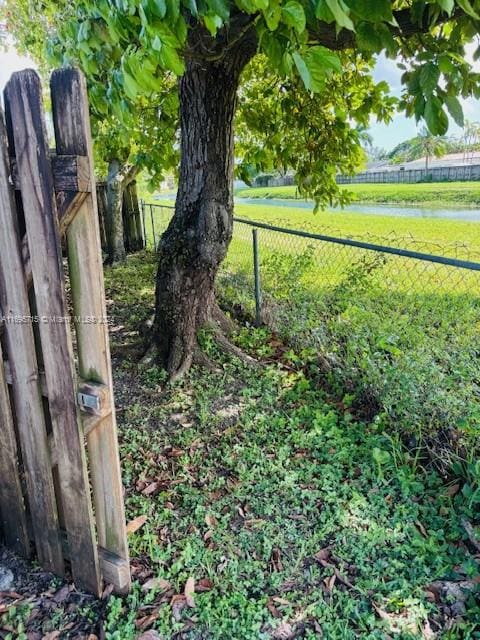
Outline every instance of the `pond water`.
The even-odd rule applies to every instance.
[[[388,204],[352,204],[343,208],[344,213],[355,213],[373,215],[431,218],[442,218],[454,220],[475,221],[480,221],[480,208],[431,208],[416,206],[411,206]],[[236,202],[240,204],[259,205],[266,205],[279,207],[313,209],[313,203],[301,200],[274,199],[262,198],[237,198]]]

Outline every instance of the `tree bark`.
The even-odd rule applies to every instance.
[[[110,264],[120,263],[126,261],[126,252],[124,236],[123,209],[123,195],[125,189],[134,177],[136,172],[132,166],[123,164],[117,159],[112,159],[109,163],[107,181],[107,207],[106,226],[108,262]]]
[[[197,330],[209,319],[214,302],[214,282],[220,264],[225,257],[232,236],[233,218],[233,171],[234,167],[233,122],[236,104],[236,95],[241,72],[256,50],[256,40],[252,29],[232,44],[225,44],[222,53],[212,61],[189,59],[180,86],[181,158],[179,185],[174,216],[160,243],[160,256],[156,287],[156,313],[153,328],[153,340],[161,362],[172,378],[181,375],[190,367],[196,346]],[[193,29],[189,36],[190,50],[198,50],[209,40]],[[218,41],[211,40],[212,48]]]

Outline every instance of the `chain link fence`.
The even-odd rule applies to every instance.
[[[332,228],[324,231],[325,235],[265,224],[247,219],[235,218],[232,242],[218,277],[218,294],[225,304],[260,326],[266,325],[288,343],[296,353],[318,355],[324,382],[358,414],[419,437],[427,430],[430,434],[461,429],[462,434],[471,433],[478,439],[480,419],[480,242],[427,242],[414,237],[392,234],[382,237],[366,234],[343,238]],[[146,205],[148,246],[155,247],[173,212],[167,205]]]

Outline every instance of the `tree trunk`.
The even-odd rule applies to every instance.
[[[107,240],[108,262],[112,264],[125,261],[126,257],[126,252],[124,242],[123,207],[124,175],[123,177],[124,169],[118,159],[110,160],[108,169],[107,184],[107,213],[106,224]]]
[[[214,300],[214,282],[220,264],[225,257],[232,236],[233,218],[233,122],[239,78],[242,70],[257,49],[254,32],[250,31],[235,43],[225,45],[221,58],[214,61],[188,60],[185,73],[180,82],[181,161],[179,185],[174,216],[160,243],[160,256],[156,287],[156,313],[153,328],[153,340],[158,352],[160,361],[172,378],[180,375],[190,368],[196,344],[196,332],[209,318]],[[200,36],[205,45],[205,35],[191,30],[189,40],[192,50],[198,50]],[[216,42],[211,39],[210,48]]]

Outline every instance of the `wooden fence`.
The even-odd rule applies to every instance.
[[[138,198],[136,182],[132,181],[125,189],[123,193],[123,200],[122,211],[125,249],[127,253],[134,253],[146,248],[145,231]],[[97,182],[97,192],[98,210],[102,250],[108,253],[108,246],[107,231],[108,227],[107,200],[107,186],[106,182]]]
[[[54,72],[50,83],[56,149],[52,152],[48,147],[40,81],[35,71],[28,70],[13,74],[4,91],[5,119],[0,111],[0,320],[0,533],[7,544],[26,557],[35,553],[43,568],[63,576],[68,566],[78,587],[100,594],[105,583],[112,583],[118,592],[126,592],[131,585],[113,395],[108,333],[86,87],[82,74],[78,70],[66,69]],[[66,288],[65,269],[69,273]]]

